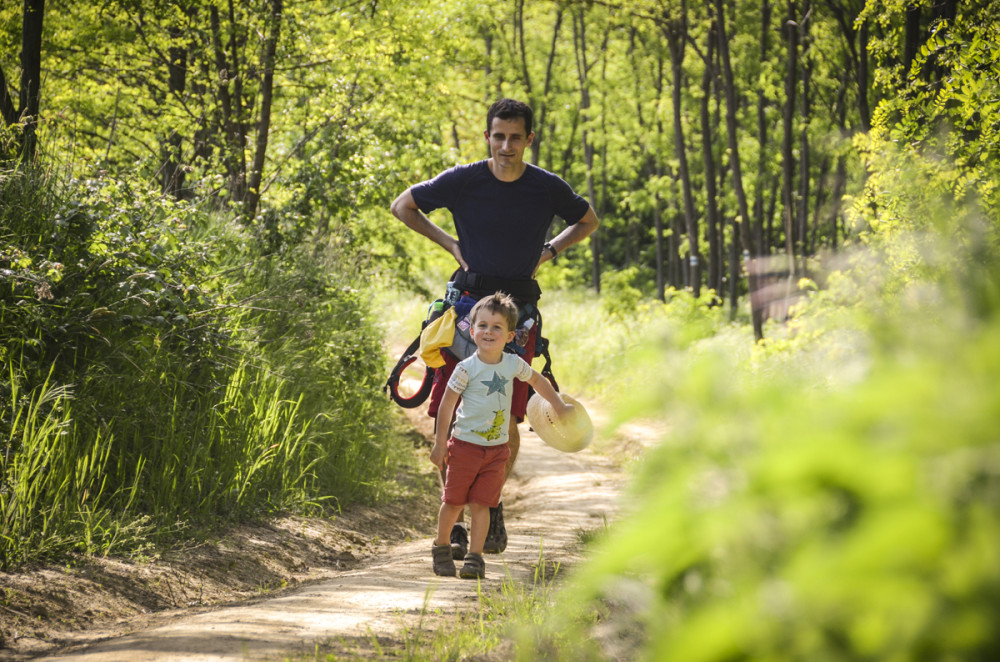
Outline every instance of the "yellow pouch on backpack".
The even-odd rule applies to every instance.
[[[443,366],[445,362],[441,355],[440,349],[452,345],[455,333],[456,313],[454,308],[448,308],[442,315],[425,327],[421,333],[418,354],[428,367],[435,368]]]

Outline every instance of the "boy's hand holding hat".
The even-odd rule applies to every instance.
[[[570,396],[560,393],[560,397],[567,406],[557,413],[557,408],[536,393],[529,400],[527,407],[527,417],[533,429],[546,444],[563,452],[577,452],[585,448],[591,443],[593,436],[593,425],[589,416],[582,404]]]

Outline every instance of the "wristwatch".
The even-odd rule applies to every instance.
[[[558,254],[556,250],[552,245],[552,244],[547,242],[543,245],[543,249],[548,250],[551,254],[551,258],[554,262]]]

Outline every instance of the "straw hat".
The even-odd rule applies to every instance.
[[[573,414],[561,420],[557,417],[551,404],[535,392],[527,403],[527,418],[532,428],[546,444],[563,452],[576,452],[585,448],[591,443],[593,436],[593,425],[589,416],[582,404],[568,395],[560,394],[564,402],[574,405]]]

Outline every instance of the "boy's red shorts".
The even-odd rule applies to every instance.
[[[429,403],[428,414],[431,418],[436,418],[439,406],[451,375],[458,362],[456,358],[446,351],[442,351],[441,354],[446,364],[436,369]],[[511,412],[518,422],[523,421],[526,414],[529,386],[527,382],[515,379],[512,398],[512,408]],[[535,355],[535,345],[537,326],[533,326],[529,331],[524,347],[525,352],[521,357],[530,365]]]
[[[442,499],[446,504],[459,506],[474,503],[494,508],[498,505],[505,477],[507,460],[510,456],[509,444],[486,446],[470,443],[451,437],[448,442],[447,468],[444,493]]]

